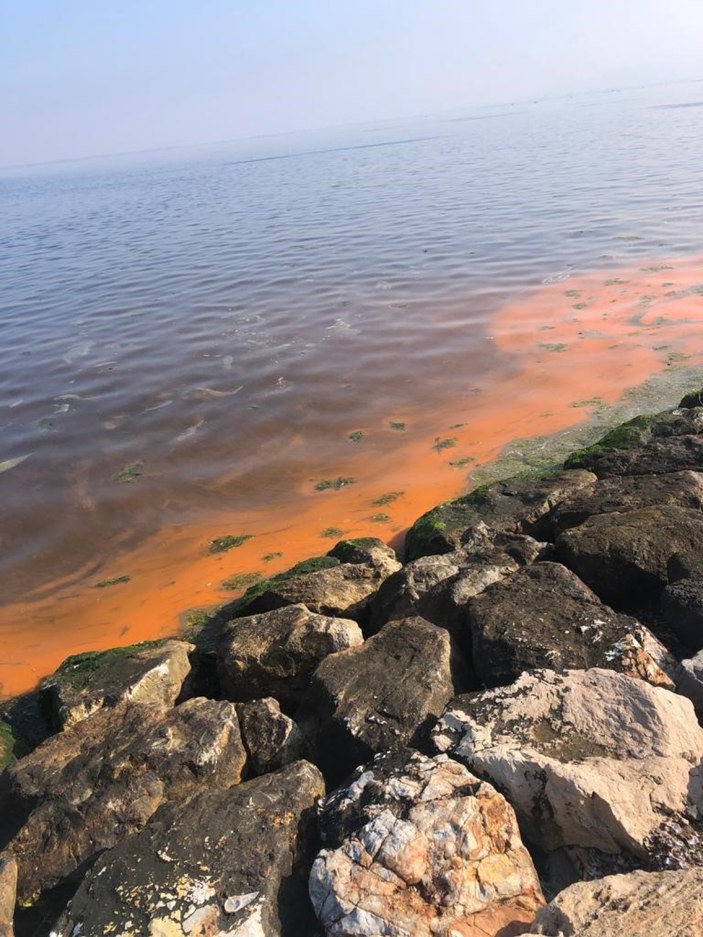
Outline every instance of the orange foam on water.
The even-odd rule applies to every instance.
[[[627,389],[689,356],[688,365],[702,360],[703,266],[700,258],[641,264],[634,268],[576,276],[544,285],[502,307],[494,318],[492,339],[509,365],[481,394],[446,401],[443,412],[423,413],[420,407],[403,414],[410,424],[436,427],[434,431],[398,433],[391,448],[362,444],[346,447],[338,474],[356,480],[339,490],[315,491],[312,481],[319,476],[312,445],[307,461],[300,463],[286,499],[269,508],[194,518],[192,522],[165,528],[132,550],[103,557],[117,576],[128,571],[131,581],[102,589],[95,588],[94,575],[56,581],[40,599],[5,606],[0,611],[0,688],[4,694],[15,694],[31,687],[69,654],[141,641],[177,632],[179,617],[188,609],[205,608],[234,597],[221,587],[225,578],[244,573],[271,575],[306,557],[325,553],[339,537],[326,528],[336,528],[346,536],[377,535],[392,541],[421,513],[464,490],[466,471],[495,459],[510,440],[559,432],[587,416],[590,402],[615,403]],[[227,534],[248,534],[251,538],[237,548],[214,556],[207,548],[212,537]],[[384,505],[372,503],[390,492],[398,496]],[[473,460],[465,469],[450,464],[464,457]]]

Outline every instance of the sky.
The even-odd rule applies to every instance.
[[[97,0],[0,0],[0,167],[181,145],[188,145],[391,118],[419,116],[475,106],[648,83],[703,78],[703,0]]]

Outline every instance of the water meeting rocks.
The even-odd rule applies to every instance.
[[[165,801],[213,786],[226,788],[240,780],[246,761],[235,708],[231,703],[194,698],[171,710],[157,704],[130,703],[102,711],[44,742],[31,754],[8,768],[0,801],[0,822],[17,828],[4,831],[8,852],[17,859],[19,870],[18,898],[24,903],[32,903],[40,892],[71,877],[100,853],[141,828]]]
[[[697,723],[691,701],[670,692],[607,670],[596,669],[558,674],[549,670],[524,675],[510,686],[459,697],[451,703],[434,732],[435,745],[496,785],[516,810],[524,834],[548,852],[562,846],[589,847],[608,853],[628,853],[644,861],[648,855],[648,843],[667,819],[677,815],[696,817],[703,806],[703,730]]]
[[[574,470],[552,475],[542,479],[516,477],[482,486],[456,500],[442,504],[421,516],[409,530],[406,539],[406,556],[410,560],[426,555],[449,553],[461,547],[471,535],[473,528],[480,522],[498,530],[526,533],[538,539],[549,529],[548,516],[562,500],[580,490],[595,485],[596,477],[590,471]]]
[[[512,683],[525,671],[547,668],[551,670],[609,668],[671,688],[674,684],[668,674],[675,675],[676,662],[649,630],[634,619],[614,612],[602,603],[580,579],[562,565],[547,561],[524,567],[502,582],[492,585],[467,603],[465,609],[465,641],[470,641],[473,669],[481,685],[490,687]]]
[[[596,881],[578,882],[565,889],[546,907],[540,910],[529,933],[554,937],[643,937],[647,935],[667,935],[681,937],[703,934],[703,868],[650,873],[637,871],[626,874],[608,876]]]
[[[236,702],[244,702],[269,696],[276,698],[285,709],[294,710],[308,686],[312,673],[327,655],[363,644],[363,634],[354,621],[320,615],[312,612],[303,603],[260,614],[232,620],[226,627],[217,649],[218,671],[221,689],[225,697]]]
[[[152,642],[108,651],[83,654],[68,658],[55,673],[42,682],[42,695],[47,701],[57,728],[62,729],[72,726],[104,707],[123,701],[158,703],[171,706],[175,703],[190,669],[189,653],[194,650],[193,645],[180,641]]]
[[[367,761],[378,752],[395,749],[407,743],[419,743],[464,680],[463,664],[448,632],[418,617],[388,623],[364,644],[329,656],[318,667],[296,717],[299,725],[310,745],[313,759],[331,779],[339,782],[358,765]]]
[[[492,786],[443,756],[432,758],[403,752],[395,757],[382,757],[356,772],[350,782],[328,798],[320,822],[332,847],[322,850],[313,864],[309,883],[311,900],[327,937],[372,937],[376,935],[428,937],[439,934],[460,934],[464,937],[496,937],[530,922],[544,901],[531,858],[521,841],[515,814],[505,800]]]
[[[53,931],[56,937],[107,934],[155,937],[283,937],[313,933],[314,920],[307,893],[306,881],[314,847],[314,804],[324,793],[324,783],[318,770],[306,761],[299,761],[276,772],[224,790],[200,790],[186,800],[164,805],[144,830],[102,855],[91,869]]]

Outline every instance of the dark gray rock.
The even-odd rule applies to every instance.
[[[544,668],[557,671],[598,667],[612,669],[657,685],[673,688],[673,682],[667,674],[675,672],[676,662],[650,631],[634,619],[614,612],[602,603],[580,579],[562,565],[551,562],[542,562],[521,569],[507,580],[490,586],[480,595],[470,600],[465,607],[465,623],[471,643],[471,654],[474,672],[483,687],[509,685],[524,672]]]
[[[303,604],[282,607],[273,611],[234,620],[227,625],[217,648],[218,672],[222,696],[236,702],[245,702],[273,695],[287,712],[294,710],[308,686],[313,671],[327,655],[362,644],[363,636],[355,621],[314,614]]]
[[[297,721],[311,749],[315,761],[332,781],[340,781],[356,766],[369,760],[376,753],[408,744],[419,744],[452,695],[455,687],[465,685],[464,668],[449,633],[418,617],[388,623],[362,646],[328,656],[318,668],[297,715]]]
[[[324,782],[317,768],[303,760],[283,769],[226,790],[197,792],[186,801],[164,805],[144,830],[101,856],[78,890],[68,909],[54,928],[55,937],[127,935],[134,937],[225,937],[295,937],[314,933],[315,926],[305,881],[314,850],[314,804],[324,793]]]
[[[703,516],[700,512],[671,506],[644,508],[636,511],[593,516],[578,527],[566,531],[557,539],[556,556],[570,568],[605,602],[618,609],[638,609],[647,604],[657,604],[669,577],[668,568],[671,558],[677,554],[693,557],[701,556],[703,545]]]
[[[616,476],[599,480],[593,489],[578,493],[560,504],[554,511],[551,519],[555,538],[563,531],[580,525],[591,516],[600,514],[621,513],[644,508],[668,505],[703,511],[703,474],[691,470],[663,475]]]
[[[685,649],[691,654],[703,650],[703,576],[699,575],[692,578],[680,579],[668,585],[664,590],[661,597],[661,611],[665,622],[670,629],[680,640]]]
[[[106,706],[113,706],[122,701],[158,703],[170,706],[175,704],[190,669],[189,653],[194,650],[193,645],[180,641],[158,641],[100,652],[85,653],[68,658],[55,673],[42,682],[42,694],[58,728],[62,729],[75,724]]]
[[[281,712],[278,702],[271,697],[246,703],[241,703],[236,706],[242,738],[248,755],[250,772],[255,775],[261,775],[278,769],[303,757],[305,747],[301,733],[293,720]]]
[[[482,486],[454,501],[442,504],[423,515],[413,525],[406,535],[406,559],[411,560],[427,555],[449,553],[465,544],[479,521],[497,530],[525,533],[542,540],[549,529],[548,516],[557,504],[577,491],[591,487],[596,479],[589,471],[566,471],[545,479],[513,478]]]
[[[627,449],[604,449],[599,452],[597,446],[576,455],[565,463],[572,467],[587,467],[600,478],[621,475],[669,474],[681,471],[703,471],[703,438],[695,435],[653,438],[648,444]]]
[[[19,868],[18,898],[25,904],[33,903],[41,892],[75,876],[101,852],[142,828],[164,801],[211,787],[227,787],[239,781],[247,761],[234,704],[194,698],[171,711],[157,704],[124,704],[102,711],[44,742],[31,754],[7,768],[3,791],[0,795],[0,822],[3,826],[1,843],[17,859]]]

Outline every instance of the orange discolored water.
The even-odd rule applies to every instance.
[[[0,669],[5,693],[20,692],[58,664],[68,653],[138,641],[175,632],[182,612],[226,600],[234,594],[221,586],[227,578],[271,574],[309,556],[325,552],[340,536],[377,535],[392,542],[421,512],[464,489],[466,472],[496,458],[505,444],[516,437],[554,433],[574,424],[595,407],[617,401],[624,391],[653,374],[682,362],[697,364],[703,359],[701,333],[703,323],[702,258],[660,261],[559,279],[500,307],[493,316],[491,341],[505,358],[500,375],[486,380],[481,390],[448,400],[429,414],[418,399],[391,420],[366,425],[361,439],[348,441],[341,457],[322,466],[309,449],[307,458],[292,458],[286,469],[286,492],[271,500],[265,471],[251,509],[228,511],[225,494],[231,479],[222,477],[223,504],[218,511],[176,524],[168,524],[135,547],[103,551],[96,566],[89,564],[52,583],[29,601],[13,601],[0,611],[4,648]],[[239,546],[216,556],[208,552],[211,539],[228,534],[251,537]],[[316,491],[313,485],[324,477],[354,479],[339,490]],[[103,575],[131,575],[131,581],[100,589],[94,584]],[[302,442],[292,442],[291,450],[302,449]],[[285,451],[278,464],[287,464]]]
[[[3,218],[0,245],[0,695],[28,689],[69,654],[174,633],[187,610],[211,607],[236,594],[247,577],[267,575],[328,550],[338,537],[375,534],[400,545],[404,529],[424,510],[464,490],[471,471],[488,464],[510,440],[553,433],[587,419],[653,374],[700,364],[703,298],[700,163],[703,109],[683,106],[701,93],[695,84],[474,110],[406,124],[395,122],[37,170],[0,172]],[[249,538],[224,554],[211,554],[210,541],[228,535]],[[315,487],[339,479],[352,479],[338,490]]]

